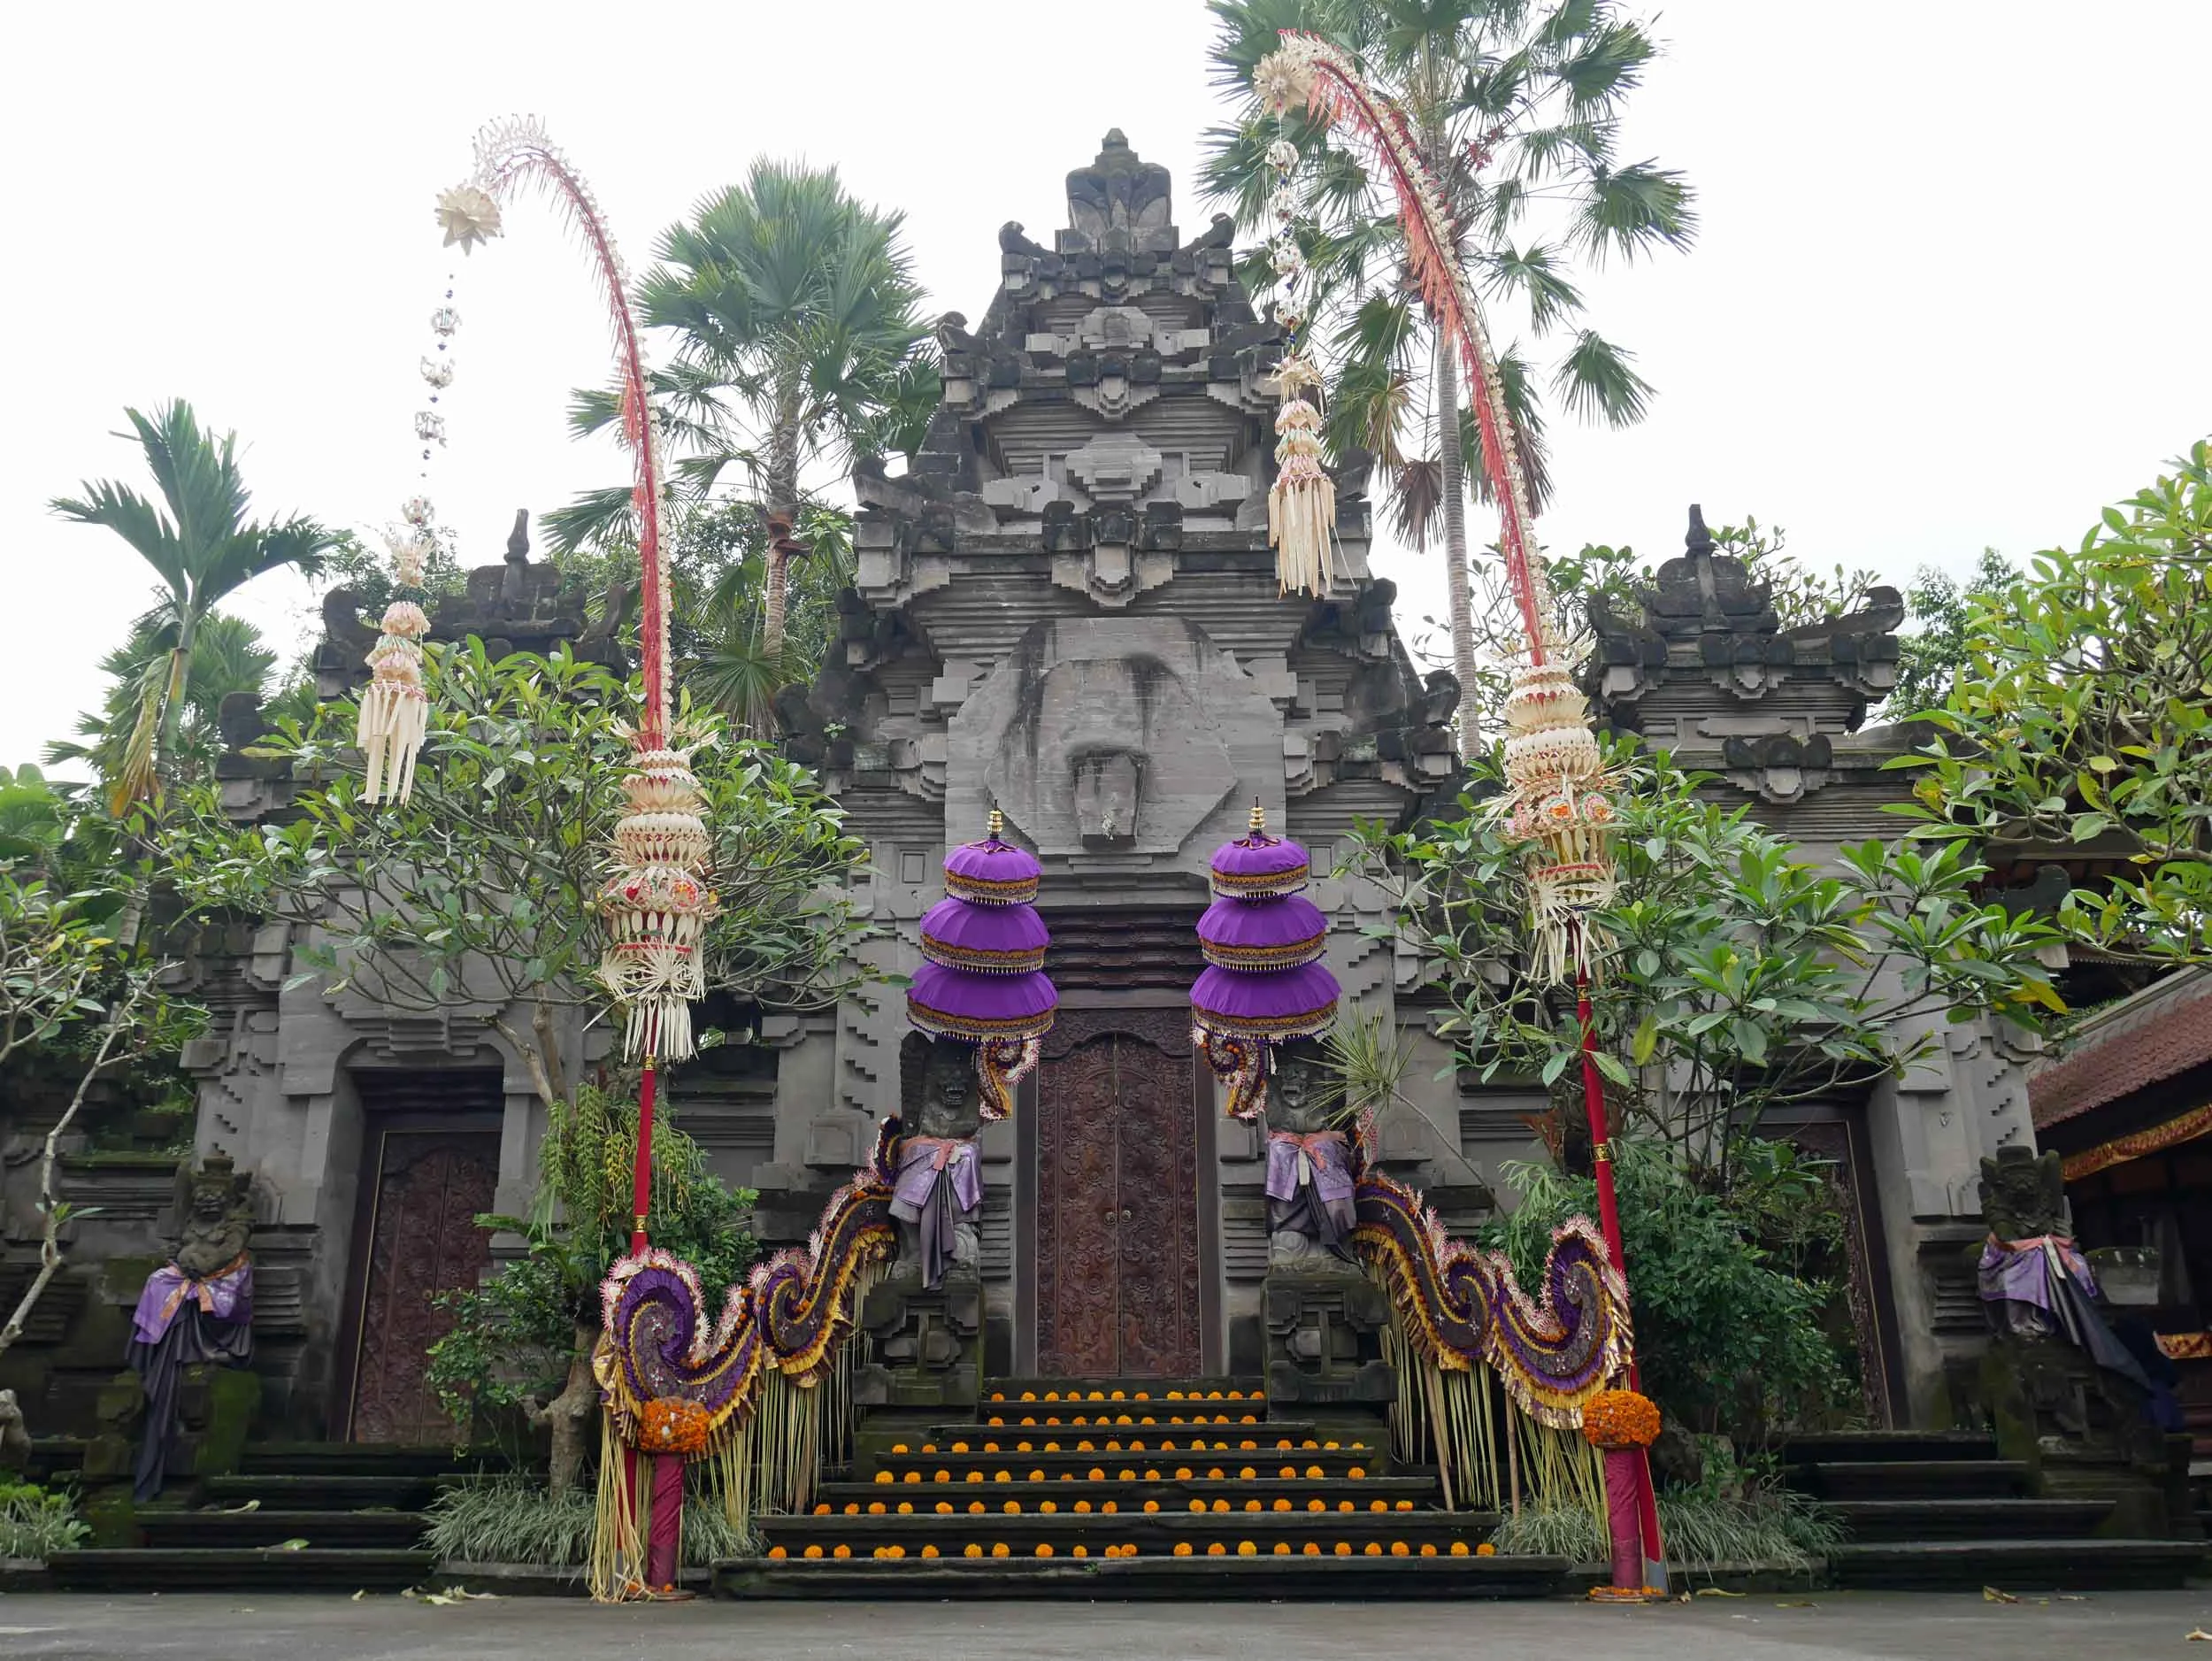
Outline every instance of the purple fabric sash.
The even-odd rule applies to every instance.
[[[980,1203],[981,1193],[979,1157],[973,1141],[907,1135],[900,1140],[894,1193],[894,1213],[902,1204],[916,1214],[931,1196],[941,1176],[949,1182],[956,1209],[965,1213]]]
[[[1343,1133],[1333,1130],[1309,1134],[1276,1130],[1270,1132],[1265,1192],[1270,1197],[1285,1202],[1295,1198],[1301,1186],[1310,1182],[1325,1203],[1332,1205],[1352,1199],[1354,1189],[1348,1141]]]
[[[188,1298],[204,1312],[220,1321],[241,1322],[251,1320],[252,1262],[242,1256],[205,1280],[195,1280],[173,1262],[155,1271],[145,1282],[134,1312],[135,1337],[147,1345],[158,1343]]]

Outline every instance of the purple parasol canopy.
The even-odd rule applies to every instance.
[[[1036,899],[1041,873],[1038,860],[1026,850],[1001,841],[1002,814],[994,809],[988,835],[982,841],[956,847],[944,862],[944,884],[948,895],[976,904],[992,906],[1026,905]]]
[[[950,968],[997,975],[1035,973],[1042,970],[1050,936],[1040,916],[1029,905],[980,905],[961,897],[949,896],[933,906],[921,922],[921,951],[928,961]]]
[[[1334,975],[1317,961],[1285,970],[1251,972],[1212,966],[1203,971],[1192,988],[1191,1000],[1197,1024],[1210,1031],[1275,1042],[1320,1034],[1333,1019],[1341,990]]]
[[[1217,850],[1210,864],[1213,891],[1226,898],[1268,899],[1294,894],[1306,887],[1310,877],[1310,861],[1306,851],[1299,843],[1265,834],[1263,811],[1256,802],[1248,836],[1225,843]]]
[[[1226,969],[1253,971],[1285,969],[1316,961],[1325,950],[1328,924],[1319,909],[1302,896],[1294,895],[1262,901],[1226,898],[1216,899],[1199,920],[1197,931],[1206,962]]]
[[[918,968],[906,994],[910,1022],[926,1034],[978,1043],[1041,1037],[1050,1027],[1056,1004],[1056,990],[1044,973],[987,974],[926,962]]]

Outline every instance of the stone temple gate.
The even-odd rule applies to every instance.
[[[1455,1073],[1410,948],[1388,935],[1379,896],[1327,875],[1356,819],[1409,824],[1453,784],[1451,679],[1420,673],[1392,628],[1392,585],[1371,576],[1364,463],[1338,473],[1338,581],[1323,599],[1280,595],[1264,530],[1279,337],[1237,285],[1226,219],[1187,240],[1174,225],[1169,178],[1115,134],[1067,182],[1067,224],[1046,244],[1004,227],[999,285],[978,322],[942,319],[943,403],[910,471],[859,470],[858,570],[827,662],[777,701],[787,746],[835,794],[872,855],[857,896],[879,926],[874,966],[910,974],[948,847],[982,836],[991,808],[1038,860],[1061,1013],[1013,1115],[985,1130],[975,1271],[955,1296],[873,1299],[865,1319],[874,1357],[909,1375],[959,1360],[996,1377],[1257,1375],[1294,1401],[1355,1398],[1383,1319],[1354,1276],[1331,1290],[1272,1270],[1261,1132],[1225,1116],[1188,1039],[1209,855],[1242,830],[1252,804],[1310,850],[1345,1004],[1404,1045],[1409,1109],[1382,1119],[1381,1170],[1425,1191],[1456,1234],[1487,1214],[1502,1161],[1532,1156],[1540,1088]],[[447,1434],[421,1384],[426,1293],[472,1280],[519,1243],[469,1227],[478,1211],[526,1211],[543,1117],[526,1072],[477,1006],[408,1019],[294,979],[288,931],[245,922],[204,940],[180,987],[216,1015],[184,1059],[199,1081],[196,1147],[251,1173],[263,1434],[280,1439],[434,1440]],[[1903,735],[1863,721],[1895,673],[1894,596],[1815,628],[1782,632],[1763,590],[1695,525],[1633,621],[1601,615],[1587,683],[1608,720],[1666,746],[1815,856],[1885,830]],[[1980,1156],[2032,1138],[2018,1054],[1998,1032],[1955,1027],[1905,1076],[1800,1109],[1782,1132],[1835,1160],[1850,1203],[1853,1309],[1875,1415],[1897,1425],[1947,1423],[1985,1327],[1963,1250],[1982,1234],[1974,1180]],[[751,1043],[711,1050],[670,1076],[670,1101],[725,1178],[761,1193],[756,1231],[770,1247],[804,1241],[828,1196],[868,1157],[881,1117],[920,1105],[926,1068],[895,982],[818,1012],[767,1017]],[[44,1426],[89,1434],[97,1386],[118,1368],[131,1299],[171,1228],[172,1159],[68,1155],[62,1196],[83,1212],[68,1270],[0,1373]],[[479,570],[434,619],[434,638],[617,657],[518,533],[505,562]],[[262,726],[244,706],[226,712],[225,804],[242,824],[287,811],[292,786],[281,765],[246,754]],[[0,1291],[30,1273],[36,1234],[24,1159],[0,1164]],[[326,696],[357,683],[373,633],[343,592],[329,596],[318,672]],[[572,1072],[598,1058],[604,1028],[566,1034]],[[19,1110],[7,1150],[42,1132]]]

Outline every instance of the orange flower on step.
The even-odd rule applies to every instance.
[[[806,1546],[803,1549],[802,1555],[804,1559],[820,1559],[824,1555],[823,1548],[817,1544]]]
[[[647,1403],[639,1419],[637,1447],[642,1451],[693,1457],[704,1450],[711,1428],[711,1416],[700,1403],[680,1397],[661,1397]]]
[[[780,1545],[772,1547],[768,1554],[769,1557],[773,1560],[780,1560],[787,1557],[787,1551],[785,1547]]]
[[[1002,1558],[1010,1556],[1010,1548],[1003,1542],[997,1542],[991,1547],[991,1556],[995,1558]]]
[[[1479,1557],[1492,1557],[1497,1555],[1497,1549],[1494,1543],[1484,1542],[1476,1548],[1476,1555]]]
[[[983,1554],[983,1548],[978,1543],[970,1543],[964,1546],[963,1553],[964,1557],[969,1558],[974,1558],[980,1557]]]

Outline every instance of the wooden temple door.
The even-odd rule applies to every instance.
[[[426,1444],[451,1441],[455,1429],[427,1381],[428,1350],[452,1326],[452,1317],[435,1304],[440,1293],[475,1287],[491,1263],[490,1232],[476,1227],[475,1218],[495,1207],[501,1140],[498,1131],[425,1127],[410,1120],[408,1128],[372,1127],[368,1142],[375,1162],[365,1177],[373,1187],[357,1236],[363,1271],[357,1280],[358,1317],[347,1433],[349,1441]]]
[[[1048,1042],[1038,1084],[1037,1335],[1040,1373],[1067,1378],[1164,1378],[1194,1376],[1200,1372],[1202,1333],[1195,1096],[1187,1015],[1179,1010],[1063,1012]]]

